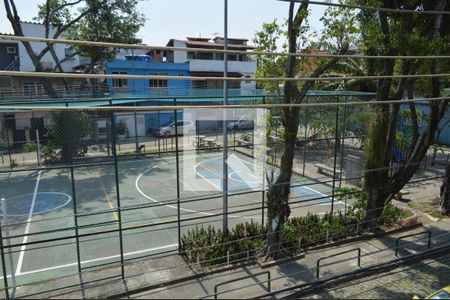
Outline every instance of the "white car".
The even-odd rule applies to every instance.
[[[194,122],[187,120],[180,120],[182,121],[177,121],[177,131],[178,135],[187,134],[191,135],[195,134],[195,126]],[[158,136],[163,136],[165,137],[174,136],[176,132],[175,127],[175,122],[172,121],[165,124],[164,124],[160,127],[158,133],[157,131]]]
[[[253,129],[254,127],[254,121],[252,120],[246,120],[242,118],[239,119],[239,120],[232,122],[227,125],[228,129],[233,130],[249,129]]]

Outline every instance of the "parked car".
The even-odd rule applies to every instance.
[[[246,120],[241,117],[239,120],[232,122],[231,122],[227,125],[228,129],[233,130],[252,129],[254,128],[254,121],[252,120]]]
[[[180,120],[182,121],[177,121],[177,129],[178,135],[181,135],[185,133],[192,135],[195,133],[195,126],[194,122],[187,120]],[[159,129],[157,133],[159,137],[165,137],[174,136],[176,132],[175,126],[175,122],[172,121],[162,125]]]

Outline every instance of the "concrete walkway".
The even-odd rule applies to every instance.
[[[197,271],[185,264],[183,260],[177,255],[167,257],[163,259],[153,259],[127,265],[127,274],[135,274],[135,276],[128,276],[126,280],[119,280],[87,285],[82,291],[79,287],[66,289],[51,293],[36,295],[40,298],[103,298],[130,292],[129,298],[214,298],[214,287],[227,281],[245,277],[245,279],[222,285],[218,287],[218,298],[246,298],[262,296],[268,291],[267,284],[267,274],[262,272],[269,271],[271,276],[271,290],[274,291],[291,286],[314,281],[316,277],[316,264],[318,259],[341,252],[350,251],[337,257],[322,260],[320,270],[320,279],[357,268],[356,249],[361,248],[361,266],[367,266],[395,259],[395,243],[397,237],[413,233],[419,233],[429,229],[432,233],[431,245],[442,245],[450,242],[450,219],[418,227],[408,231],[363,241],[353,242],[348,244],[316,250],[308,250],[305,257],[279,264],[265,267],[258,264],[243,266],[227,271],[183,281],[167,286],[145,290],[135,293],[137,289],[167,281],[195,275]],[[426,234],[402,240],[402,246],[399,251],[399,256],[422,251],[427,248]],[[83,275],[83,279],[103,276],[117,272],[117,268],[89,274]],[[44,284],[34,285],[33,289],[51,288],[55,281],[49,281]],[[74,276],[74,281],[79,280],[79,276]],[[63,286],[63,282],[59,282],[59,286]],[[170,268],[177,265],[178,269]],[[335,294],[340,298],[344,295]],[[251,275],[263,273],[257,276]]]

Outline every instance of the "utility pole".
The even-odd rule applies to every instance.
[[[223,108],[223,176],[222,180],[223,200],[223,232],[228,232],[228,168],[227,164],[228,152],[227,120],[227,113],[225,108]],[[224,70],[223,74],[224,78],[223,83],[223,105],[226,106],[228,98],[227,79],[225,79],[228,75],[228,57],[227,53],[224,53]],[[228,0],[224,0],[224,50],[227,51],[228,49]]]

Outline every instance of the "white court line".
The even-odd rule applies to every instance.
[[[197,169],[199,165],[204,163],[204,162],[213,160],[217,160],[217,158],[211,158],[213,159],[208,159],[200,162],[195,165],[194,166],[193,171],[199,176],[203,179],[208,182],[214,187],[220,191],[222,191],[222,187],[220,187],[210,180],[204,176],[200,174],[197,170]],[[212,173],[215,175],[213,171]]]
[[[64,264],[51,267],[34,270],[30,271],[22,272],[17,276],[20,276],[27,275],[37,273],[54,270],[68,267],[75,266],[79,263],[76,262],[74,263]],[[137,254],[159,250],[167,248],[179,246],[177,242],[176,244],[172,244],[164,246],[152,248],[136,251],[125,253],[124,252],[124,256],[128,256]],[[81,264],[86,264],[115,258],[120,257],[120,254],[116,254],[118,255],[114,255],[100,258],[92,259],[84,261],[81,261]],[[0,277],[1,280],[4,277]],[[8,277],[10,276],[9,274]]]
[[[148,169],[138,176],[135,182],[135,186],[138,192],[143,196],[149,200],[156,203],[161,204],[163,203],[149,196],[140,189],[139,185],[139,181],[144,175],[152,170],[161,166],[169,164],[171,162],[165,162],[160,164],[159,164]],[[193,213],[197,213],[210,216],[215,215],[211,213],[201,212],[183,208],[180,208],[180,210]],[[179,209],[178,208],[177,206],[169,205],[164,205],[164,206],[175,209]]]
[[[149,196],[140,189],[139,185],[139,181],[141,177],[155,168],[157,168],[163,165],[166,165],[170,163],[176,161],[174,160],[166,162],[165,162],[152,167],[146,170],[138,176],[135,182],[135,187],[140,194],[144,197],[153,202],[159,204],[164,204],[164,202],[159,201]],[[180,211],[184,211],[192,213],[197,213],[202,215],[213,216],[217,216],[217,214],[200,211],[197,211],[180,207]],[[246,219],[263,218],[261,217],[251,217],[232,215],[230,213],[229,218],[242,218]],[[178,206],[170,205],[167,204],[163,206],[170,208],[178,210]],[[212,158],[214,159],[218,159],[216,158]],[[195,170],[193,171],[197,173]],[[209,159],[207,160],[213,160]],[[220,209],[219,207],[218,210]]]
[[[298,186],[307,189],[315,193],[330,199],[329,203],[324,203],[314,204],[317,205],[331,205],[331,196],[324,194],[318,191],[308,187],[309,186]],[[343,202],[338,200],[333,202],[341,204],[346,205]]]
[[[43,211],[33,212],[33,215],[41,214],[49,212],[56,210],[65,206],[70,202],[71,202],[72,198],[71,196],[65,193],[59,192],[41,192],[40,195],[59,195],[66,196],[68,200],[62,204],[59,205],[48,209]],[[8,198],[7,201],[10,202],[8,201],[15,202],[11,199],[15,199],[28,196],[30,195],[34,195],[34,193],[29,193],[31,194],[25,194],[12,197]],[[29,214],[11,214],[8,212],[7,216],[10,217],[20,217],[29,216]],[[4,214],[0,214],[1,217]]]
[[[26,245],[28,238],[28,234],[30,229],[32,217],[33,217],[33,212],[37,195],[40,180],[41,174],[42,171],[38,171],[38,175],[34,191],[31,205],[27,221],[27,225],[24,234],[25,235],[22,242],[23,245],[21,247],[16,269],[15,274],[16,276],[21,275],[21,270],[23,262],[24,254],[26,249]]]

